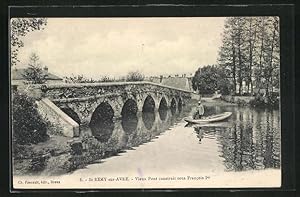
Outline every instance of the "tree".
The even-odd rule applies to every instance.
[[[225,73],[227,77],[232,79],[233,86],[233,90],[234,94],[236,92],[237,82],[237,61],[236,40],[236,35],[234,31],[233,30],[234,22],[233,18],[227,18],[225,22],[222,42],[223,42],[222,46],[220,48],[219,53],[218,64],[222,66],[224,69]]]
[[[201,68],[200,68],[196,71],[194,76],[192,79],[192,85],[194,90],[198,90],[201,94],[213,94],[216,90],[220,90],[221,94],[228,95],[232,89],[232,85],[229,80],[230,79],[227,79],[223,68],[218,66],[213,65],[211,66],[205,66]]]
[[[17,93],[13,93],[12,111],[13,117],[12,119],[13,139],[16,143],[21,144],[35,143],[46,141],[49,137],[47,134],[47,128],[48,124],[41,116],[38,112],[35,103],[34,99],[29,97],[24,94]]]
[[[143,74],[138,71],[132,71],[134,72],[129,72],[126,77],[126,81],[143,81],[145,77],[144,76]]]
[[[257,35],[258,25],[257,18],[252,17],[248,17],[244,20],[246,20],[246,29],[245,35],[247,44],[246,46],[246,50],[250,52],[249,53],[247,59],[246,73],[245,80],[246,80],[247,92],[253,92],[253,68],[255,64],[256,59],[255,56],[255,51],[257,40]]]
[[[263,89],[264,89],[267,97],[270,95],[269,91],[273,92],[273,88],[279,86],[279,66],[280,62],[279,43],[279,17],[231,17],[226,19],[224,27],[223,38],[222,44],[219,50],[218,64],[224,68],[227,76],[233,84],[233,92],[237,94],[244,94],[242,93],[254,94],[254,87],[256,93]]]
[[[47,74],[44,70],[42,64],[40,63],[38,55],[36,53],[32,53],[29,60],[28,67],[23,75],[24,78],[31,83],[36,84],[42,84],[46,82]]]
[[[11,65],[16,65],[17,62],[19,62],[18,57],[19,48],[23,47],[24,45],[22,38],[23,37],[28,33],[32,31],[43,29],[46,25],[47,23],[47,19],[43,18],[12,18],[10,22],[10,28],[11,54]]]

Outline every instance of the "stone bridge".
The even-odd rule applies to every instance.
[[[129,114],[133,114],[150,111],[156,111],[160,109],[166,109],[179,110],[191,97],[191,92],[189,91],[172,87],[149,82],[110,82],[108,83],[88,83],[66,84],[58,84],[36,85],[31,87],[31,90],[28,91],[36,97],[49,99],[56,106],[80,125],[88,125],[100,119],[107,118],[117,119],[125,116]],[[52,108],[49,104],[48,107]]]

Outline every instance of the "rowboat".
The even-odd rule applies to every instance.
[[[222,113],[210,116],[205,117],[201,119],[192,119],[191,117],[187,117],[183,119],[186,121],[186,122],[195,124],[206,123],[222,121],[228,118],[232,115],[232,112],[225,112],[223,113]]]

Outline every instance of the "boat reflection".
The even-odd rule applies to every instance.
[[[224,160],[224,165],[228,171],[239,171],[256,169],[275,168],[280,168],[280,139],[278,111],[261,110],[255,111],[246,108],[242,110],[236,110],[233,114],[232,120],[229,127],[225,126],[212,125],[198,126],[194,126],[194,129],[200,142],[208,138],[214,138],[220,146],[219,148],[220,155]]]

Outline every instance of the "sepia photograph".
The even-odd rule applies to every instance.
[[[64,17],[14,17],[10,19],[10,74],[12,185],[13,189],[114,189],[183,188],[279,188],[282,184],[281,150],[280,65],[280,21],[278,16],[233,16],[227,17],[80,17],[73,18]]]

